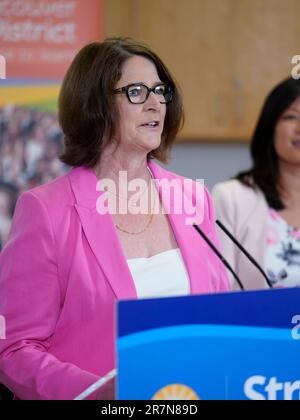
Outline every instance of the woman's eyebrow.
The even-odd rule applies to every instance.
[[[290,112],[291,111],[296,112],[300,112],[300,109],[293,107],[289,108],[284,112]]]

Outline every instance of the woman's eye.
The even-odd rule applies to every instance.
[[[283,116],[283,119],[286,120],[292,120],[299,119],[299,116],[295,114],[287,114]]]
[[[164,95],[165,93],[165,87],[163,86],[159,86],[155,88],[155,90],[156,94],[160,95]]]
[[[139,88],[133,88],[131,89],[130,89],[128,93],[129,93],[129,96],[139,96],[141,93],[141,89]]]

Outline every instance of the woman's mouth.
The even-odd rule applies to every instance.
[[[292,141],[292,144],[295,148],[300,149],[300,140],[295,140],[297,141]]]
[[[160,125],[159,121],[152,121],[148,122],[144,124],[142,124],[143,127],[150,128],[156,128],[160,126]]]

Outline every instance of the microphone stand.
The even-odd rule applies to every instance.
[[[270,289],[273,289],[273,286],[271,282],[264,271],[261,267],[257,262],[249,253],[237,240],[228,230],[219,220],[216,220],[216,223],[224,232],[237,246],[242,252],[254,265],[260,272],[262,274],[266,281]]]
[[[193,225],[193,226],[196,230],[202,237],[205,241],[218,257],[226,267],[232,274],[237,282],[241,290],[243,291],[245,290],[243,285],[241,281],[230,265],[227,261],[215,246],[210,240],[199,227],[198,225],[194,224]]]

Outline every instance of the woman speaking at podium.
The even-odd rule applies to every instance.
[[[87,45],[77,54],[64,79],[59,100],[59,119],[65,138],[65,148],[62,160],[73,168],[69,173],[45,185],[23,193],[17,204],[10,238],[0,257],[1,270],[0,275],[0,313],[6,320],[6,339],[0,341],[0,380],[20,399],[72,399],[115,367],[115,300],[221,292],[228,289],[227,277],[223,267],[215,255],[191,225],[191,208],[196,210],[199,225],[212,242],[217,243],[211,199],[205,188],[167,171],[157,164],[153,158],[165,163],[181,123],[183,114],[180,93],[171,75],[158,56],[145,46],[128,39],[115,38]]]

